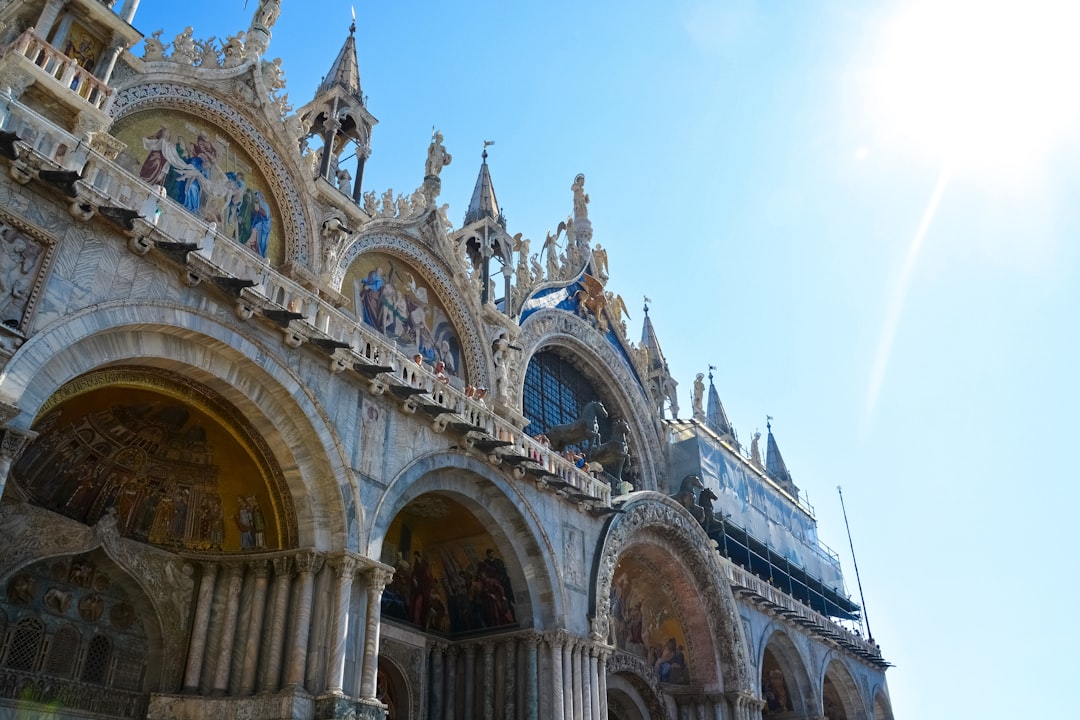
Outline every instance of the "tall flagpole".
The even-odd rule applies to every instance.
[[[842,492],[842,488],[838,484],[837,488],[841,503],[848,537],[858,586],[862,605],[862,618],[866,626],[868,641],[873,642],[873,638],[868,617],[867,610],[857,563],[855,556],[852,539]]]

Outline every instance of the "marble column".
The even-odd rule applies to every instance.
[[[457,689],[457,661],[459,650],[457,647],[449,647],[446,654],[446,680],[445,691],[443,695],[444,700],[443,711],[443,720],[455,720],[455,716]]]
[[[575,639],[571,639],[572,647],[572,666],[573,688],[574,718],[584,718],[584,698],[582,656],[582,647],[579,640]]]
[[[279,557],[272,560],[274,575],[274,587],[273,606],[270,618],[270,633],[267,647],[264,653],[263,669],[259,685],[260,692],[277,691],[281,679],[283,646],[286,631],[289,596],[291,591],[292,559],[288,557]]]
[[[327,691],[331,693],[342,693],[344,686],[346,639],[349,631],[348,624],[353,579],[357,564],[356,558],[348,555],[343,555],[331,561],[336,579],[336,597],[329,641],[328,678]]]
[[[495,672],[494,659],[495,645],[493,641],[488,640],[481,643],[483,653],[482,662],[483,680],[482,713],[483,720],[495,720]]]
[[[474,718],[476,705],[475,698],[476,677],[475,668],[476,644],[469,643],[464,646],[464,672],[465,676],[464,697],[464,715],[468,718]]]
[[[114,36],[111,41],[99,66],[101,71],[94,74],[103,82],[107,84],[110,80],[119,56],[127,47],[127,42],[123,37]]]
[[[323,557],[314,552],[300,552],[294,558],[298,570],[296,606],[292,610],[292,633],[290,638],[288,655],[289,661],[285,676],[285,685],[296,688],[302,688],[304,683],[311,623],[314,580],[324,561]]]
[[[595,720],[601,720],[600,711],[600,684],[598,674],[599,665],[598,660],[598,650],[593,644],[588,649],[588,664],[589,668],[587,676],[590,692],[589,712],[588,716]]]
[[[210,694],[217,695],[223,695],[227,693],[234,643],[237,627],[237,620],[243,577],[244,566],[240,563],[229,563],[228,568],[228,574],[226,578],[227,596],[222,625],[221,637],[215,674]]]
[[[217,563],[208,562],[200,564],[201,574],[196,604],[196,612],[193,622],[182,690],[187,693],[197,692],[203,667],[211,609],[213,603],[214,585],[218,567]]]
[[[537,634],[530,634],[526,639],[526,666],[525,670],[526,678],[525,711],[526,720],[538,720],[539,699],[538,692],[538,646],[543,638]]]
[[[599,700],[600,704],[598,716],[600,720],[606,720],[608,716],[607,693],[607,661],[610,650],[606,649],[599,651],[598,660],[598,668],[597,677],[599,685]]]
[[[562,646],[566,636],[561,632],[557,633],[549,633],[546,637],[551,657],[552,677],[552,720],[565,720],[565,710],[564,685],[563,654]]]
[[[517,651],[517,644],[516,639],[512,638],[503,642],[500,649],[503,656],[502,661],[499,665],[503,678],[503,698],[502,717],[508,720],[516,720],[518,707],[517,700],[518,687],[516,682],[518,665],[516,661]]]
[[[445,694],[444,689],[444,660],[446,649],[446,644],[436,642],[431,645],[430,654],[431,664],[429,710],[428,717],[438,720],[442,718],[443,699]]]
[[[260,645],[266,600],[269,569],[269,562],[265,560],[259,560],[252,563],[252,570],[254,577],[254,583],[251,607],[245,641],[243,663],[239,688],[239,695],[249,695],[254,692],[256,680],[256,674],[260,652]]]
[[[381,596],[386,583],[392,575],[392,571],[381,568],[373,568],[366,575],[367,602],[363,660],[360,693],[362,698],[375,699],[376,682],[379,648],[379,636],[381,616]]]
[[[55,23],[62,8],[67,4],[68,0],[48,0],[45,4],[35,26],[35,30],[39,36],[47,40],[52,27]]]
[[[563,674],[564,715],[566,720],[571,720],[575,719],[574,708],[573,650],[572,639],[564,633],[560,632],[562,646],[563,662],[562,664]]]

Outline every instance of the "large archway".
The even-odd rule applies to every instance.
[[[831,720],[856,720],[865,716],[865,708],[854,679],[847,667],[838,658],[832,658],[827,665],[823,680],[821,693],[823,712]]]
[[[722,562],[698,524],[672,498],[645,491],[632,496],[608,527],[595,573],[595,614],[593,635],[617,647],[608,665],[609,675],[623,673],[658,697],[680,685],[688,685],[709,693],[737,692],[754,696],[748,654],[733,595],[718,563]]]
[[[762,717],[811,717],[816,714],[813,710],[816,705],[815,696],[803,657],[789,635],[773,626],[766,635],[766,640],[759,659],[761,696],[764,702]]]

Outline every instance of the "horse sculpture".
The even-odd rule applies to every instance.
[[[606,471],[617,480],[621,478],[625,465],[629,458],[629,450],[627,440],[629,429],[628,423],[621,419],[615,421],[612,425],[612,433],[610,438],[607,442],[591,447],[588,460],[602,465],[606,468],[611,468]]]
[[[698,498],[698,505],[702,508],[704,517],[702,524],[706,531],[711,531],[712,527],[716,522],[714,514],[714,501],[718,499],[714,492],[709,488],[704,488],[700,490]]]
[[[697,492],[705,488],[700,478],[696,475],[691,474],[684,477],[679,492],[675,493],[672,497],[691,513],[692,516],[700,523],[704,523],[705,515],[704,509],[698,504],[696,496]]]
[[[589,440],[591,448],[599,445],[599,427],[597,417],[608,418],[608,413],[602,403],[598,401],[590,401],[582,409],[580,417],[571,423],[553,426],[545,432],[553,449],[560,452],[568,445],[579,443],[585,440]]]

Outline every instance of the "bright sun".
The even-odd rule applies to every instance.
[[[1040,160],[1080,116],[1080,94],[1075,76],[1080,65],[1080,44],[1075,33],[1080,24],[1080,4],[1072,0],[917,0],[903,3],[889,22],[876,53],[881,60],[869,75],[874,107],[881,116],[878,121],[892,135],[902,136],[942,162],[1008,171]]]

